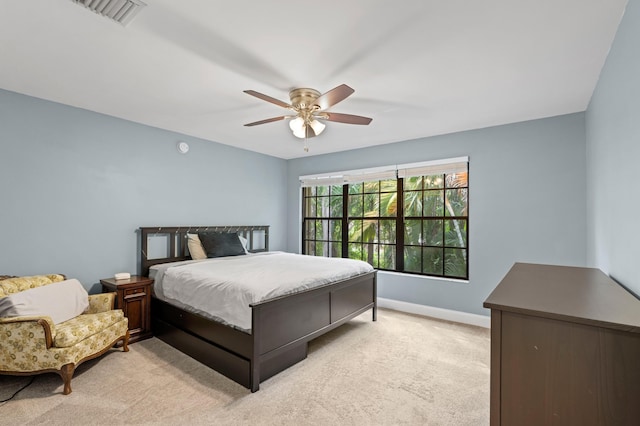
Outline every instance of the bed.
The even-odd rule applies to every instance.
[[[346,278],[333,279],[304,289],[277,295],[249,304],[246,318],[239,323],[174,302],[171,298],[154,294],[151,308],[153,335],[254,392],[258,391],[261,382],[307,357],[307,349],[309,341],[341,325],[368,310],[372,310],[372,320],[376,321],[376,271],[368,270]],[[236,233],[246,239],[246,249],[252,256],[237,256],[250,261],[264,263],[264,259],[276,259],[276,253],[269,253],[269,226],[183,226],[179,227],[140,227],[141,275],[180,271],[183,265],[199,262],[198,267],[210,260],[192,262],[187,247],[187,235],[204,231],[211,232]],[[290,275],[279,272],[277,276],[272,276],[269,280],[284,280]],[[158,245],[158,239],[163,252],[159,254],[151,253],[153,244]],[[170,283],[170,276],[163,277]]]

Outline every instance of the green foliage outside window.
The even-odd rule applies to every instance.
[[[346,257],[366,261],[377,269],[464,279],[468,278],[468,173],[450,174],[421,176],[344,185],[320,186],[303,188],[303,225],[304,253],[317,256]]]

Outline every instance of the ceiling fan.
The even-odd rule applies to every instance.
[[[314,89],[306,88],[295,88],[289,92],[290,104],[252,90],[244,90],[245,93],[274,104],[293,111],[294,115],[285,115],[245,124],[245,126],[254,126],[283,120],[290,119],[289,126],[296,137],[305,139],[317,136],[325,129],[325,124],[321,120],[331,121],[349,124],[367,125],[371,122],[372,118],[348,114],[336,113],[325,111],[330,107],[342,101],[354,93],[354,89],[343,83],[323,94]]]

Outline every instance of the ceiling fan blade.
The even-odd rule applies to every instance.
[[[287,116],[278,116],[280,117],[276,117],[258,121],[246,124],[243,125],[245,126],[254,126],[283,120],[284,119],[289,117]]]
[[[323,112],[318,118],[324,119],[330,121],[339,122],[349,124],[368,125],[372,120],[372,118],[348,114],[336,113],[327,112]]]
[[[345,84],[336,87],[318,97],[313,104],[318,106],[320,110],[324,110],[340,102],[345,99],[349,96],[354,93],[354,89]]]
[[[292,105],[269,96],[252,90],[246,90],[243,92],[263,100],[285,108],[292,109]]]

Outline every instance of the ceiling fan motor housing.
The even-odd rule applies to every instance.
[[[310,107],[321,94],[316,90],[309,88],[297,88],[290,91],[289,94],[290,99],[293,106],[300,109],[306,109]]]

